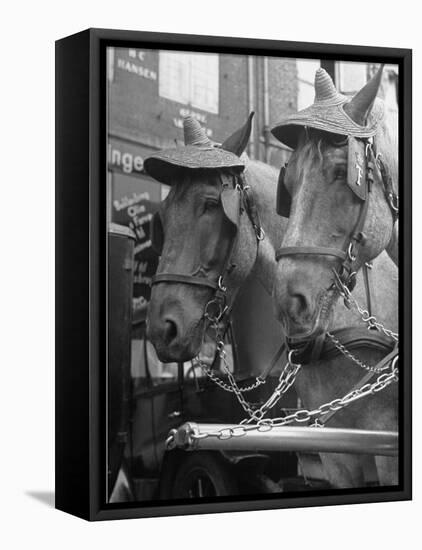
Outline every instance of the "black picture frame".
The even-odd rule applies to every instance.
[[[56,42],[56,508],[88,520],[99,520],[266,509],[405,500],[411,499],[412,474],[411,469],[411,311],[412,97],[412,51],[406,49],[249,39],[97,29],[89,29]],[[104,375],[106,322],[105,317],[105,291],[106,233],[104,176],[106,148],[105,141],[105,47],[110,46],[157,48],[162,47],[207,52],[286,56],[394,63],[399,65],[400,191],[400,339],[400,452],[401,476],[398,489],[380,488],[315,492],[280,498],[265,496],[252,500],[239,498],[196,504],[186,502],[160,503],[106,504],[104,496],[104,412],[105,387]]]

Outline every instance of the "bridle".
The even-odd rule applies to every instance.
[[[364,231],[374,179],[375,163],[379,169],[385,197],[391,211],[394,225],[398,217],[398,196],[394,191],[391,174],[381,155],[374,154],[372,139],[358,140],[349,136],[337,146],[349,143],[349,147],[357,147],[364,151],[363,156],[364,160],[363,165],[356,164],[353,168],[359,169],[350,171],[351,155],[349,150],[348,184],[361,200],[361,205],[357,221],[352,232],[343,249],[320,246],[289,246],[279,248],[276,252],[276,261],[283,257],[301,255],[324,256],[336,258],[341,261],[339,269],[333,268],[333,282],[326,291],[337,290],[340,294],[344,293],[346,288],[350,294],[356,283],[357,269],[356,264],[367,238]],[[371,306],[371,291],[370,274],[371,264],[363,263],[362,267],[366,292],[369,315],[372,315]],[[325,334],[316,337],[312,343],[312,359],[318,358],[325,338]],[[298,347],[307,347],[309,352],[309,341],[305,343],[302,337]],[[294,345],[294,340],[290,339],[290,345]],[[286,169],[287,164],[284,168],[284,174]],[[362,174],[366,175],[362,179]]]
[[[236,227],[235,234],[231,242],[222,267],[220,274],[216,279],[212,279],[206,276],[199,276],[193,273],[174,273],[168,272],[156,274],[152,278],[151,286],[163,283],[167,283],[184,284],[209,288],[214,291],[214,295],[207,303],[205,307],[204,314],[205,319],[218,319],[220,322],[224,316],[228,316],[233,304],[228,304],[227,293],[226,278],[232,273],[236,266],[231,260],[239,238],[239,223],[241,215],[246,212],[251,222],[255,233],[257,245],[256,250],[255,264],[258,253],[259,242],[265,238],[265,233],[261,225],[254,197],[249,186],[245,182],[244,173],[235,173],[232,182],[234,191],[239,194],[238,206],[235,207],[235,213],[236,217],[234,220],[229,217],[226,209],[223,203],[223,208],[226,215]],[[228,181],[224,181],[219,173],[222,190],[221,196],[224,192],[229,190],[230,185]]]
[[[374,156],[372,144],[370,140],[362,140],[365,152],[364,156],[366,165],[365,169],[366,175],[363,182],[364,187],[363,191],[359,216],[354,228],[348,241],[347,241],[344,249],[339,249],[330,247],[316,246],[292,246],[279,248],[276,252],[276,260],[278,261],[281,257],[299,255],[307,255],[328,256],[338,258],[341,262],[340,268],[336,273],[336,278],[338,277],[344,285],[348,287],[350,291],[354,288],[356,281],[356,271],[354,267],[359,255],[360,248],[364,246],[367,237],[363,231],[366,221],[369,203],[374,180],[374,167],[376,162],[379,167],[385,195],[393,216],[393,226],[396,221],[398,216],[398,197],[393,188],[391,175],[388,169],[382,160],[381,155]],[[354,185],[362,185],[361,178],[362,171],[359,169],[358,177]]]

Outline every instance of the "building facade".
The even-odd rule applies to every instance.
[[[251,111],[255,112],[252,135],[247,150],[249,157],[280,167],[288,160],[291,151],[272,137],[270,129],[281,118],[312,103],[314,96],[314,71],[321,65],[330,73],[340,91],[351,95],[363,86],[375,69],[370,65],[359,63],[340,63],[290,58],[264,57],[118,48],[109,48],[107,61],[108,141],[108,220],[128,226],[136,233],[135,264],[134,309],[137,316],[144,317],[150,294],[150,283],[159,259],[151,248],[150,223],[153,214],[168,191],[167,187],[150,178],[143,170],[143,159],[156,150],[183,144],[183,119],[187,114],[195,117],[201,124],[210,138],[216,142],[222,142],[243,124]],[[384,94],[390,109],[397,109],[395,86],[398,79],[394,67],[388,70],[383,84]]]

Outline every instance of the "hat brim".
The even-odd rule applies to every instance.
[[[182,146],[181,147],[159,151],[146,158],[144,162],[144,168],[147,173],[156,180],[170,185],[178,175],[185,170],[202,170],[235,169],[241,172],[245,167],[244,162],[236,155],[230,152],[217,147]]]
[[[349,101],[345,97],[345,101],[340,104],[332,105],[314,103],[314,104],[283,119],[272,128],[271,132],[278,140],[292,149],[296,148],[302,127],[308,127],[336,134],[347,136],[349,135],[358,138],[366,138],[373,137],[377,132],[379,123],[382,119],[384,111],[382,100],[376,100],[366,126],[360,126],[353,121],[344,110],[344,105]]]

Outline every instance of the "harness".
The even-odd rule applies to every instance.
[[[234,393],[239,403],[248,416],[238,426],[212,433],[196,434],[197,439],[212,437],[223,439],[242,436],[250,430],[264,431],[294,423],[310,423],[314,426],[322,426],[338,411],[361,399],[380,391],[398,380],[398,336],[378,322],[371,312],[361,308],[351,294],[355,281],[354,264],[364,240],[363,230],[368,208],[368,199],[373,181],[374,157],[369,141],[365,145],[365,190],[359,190],[363,202],[357,223],[345,250],[323,247],[284,247],[277,252],[277,260],[283,256],[298,254],[309,254],[333,256],[342,261],[339,272],[335,272],[334,284],[348,306],[357,308],[367,328],[375,328],[378,332],[352,328],[339,330],[334,334],[326,333],[330,340],[323,339],[319,342],[320,348],[328,358],[342,353],[365,371],[364,377],[344,396],[323,404],[314,410],[300,409],[276,418],[266,416],[293,384],[302,366],[297,348],[287,349],[287,361],[279,376],[277,387],[265,403],[258,408],[244,398],[244,394],[264,383],[267,376],[286,349],[284,341],[264,372],[249,386],[239,387],[229,368],[224,347],[224,341],[220,326],[223,316],[228,315],[230,307],[226,304],[224,278],[231,269],[230,259],[238,237],[237,232],[225,261],[221,274],[216,281],[190,274],[177,274],[167,273],[156,275],[151,283],[172,282],[203,285],[215,290],[214,298],[205,306],[204,316],[215,331],[217,348],[228,383],[213,373],[211,368],[198,357],[194,359],[209,378],[223,390]],[[243,175],[239,177],[233,188],[238,192],[239,204],[244,206],[255,230],[257,241],[257,255],[259,243],[264,237],[252,195],[244,184]],[[387,353],[376,366],[367,365],[353,355],[354,346],[359,347],[364,343]],[[384,187],[395,221],[398,213],[398,201],[393,191],[392,182],[385,175],[387,171],[378,155]],[[174,447],[176,431],[172,429],[166,442],[168,450]],[[357,184],[362,185],[362,169],[359,164]],[[233,221],[228,208],[223,201],[224,186],[222,200],[226,216]],[[338,338],[347,340],[348,349]],[[217,305],[216,311],[211,311],[211,305]],[[244,210],[239,206],[238,217]],[[374,375],[378,376],[374,382],[370,382]],[[396,342],[392,349],[391,340]],[[389,338],[388,345],[385,337]]]
[[[244,174],[240,173],[233,176],[232,186],[226,181],[221,180],[222,190],[220,196],[226,218],[234,225],[236,230],[223,264],[220,275],[215,279],[197,275],[198,269],[193,273],[174,273],[168,272],[156,274],[152,278],[151,286],[161,283],[175,283],[206,287],[214,290],[214,296],[207,304],[204,311],[205,319],[216,318],[220,322],[224,316],[228,315],[233,304],[227,304],[227,289],[225,285],[225,279],[236,267],[231,260],[238,241],[238,230],[241,216],[245,210],[255,232],[257,244],[256,258],[258,254],[259,242],[264,239],[265,235],[261,225],[254,198],[249,186],[245,184]],[[151,240],[154,248],[161,254],[162,242],[156,234],[162,234],[162,222],[157,211],[153,219]]]

